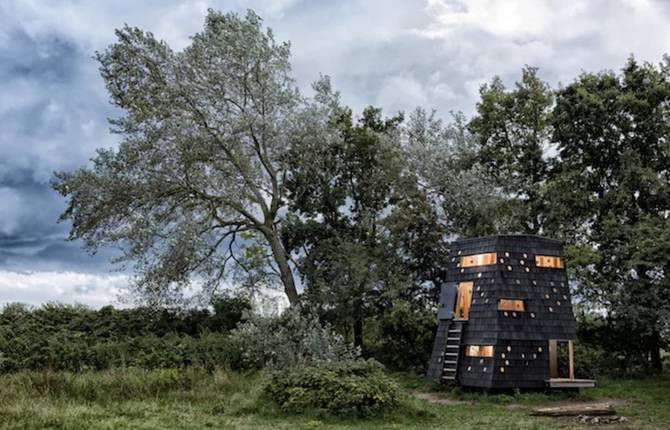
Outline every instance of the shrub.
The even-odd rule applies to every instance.
[[[631,336],[635,337],[637,335],[613,324],[604,317],[593,313],[582,313],[577,313],[577,331],[578,341],[575,345],[575,359],[576,373],[581,377],[597,377],[607,375],[613,375],[639,376],[644,375],[648,370],[649,362],[646,353],[638,348],[635,343],[630,342]]]
[[[378,316],[378,331],[371,341],[366,351],[385,365],[393,369],[411,369],[423,373],[430,358],[436,327],[436,319],[434,310],[401,300],[396,300]]]
[[[64,370],[77,371],[132,366],[148,369],[155,368],[182,367],[192,364],[197,364],[207,368],[225,365],[226,342],[224,338],[226,333],[244,319],[243,314],[252,308],[249,300],[241,297],[217,297],[212,302],[213,312],[207,309],[191,309],[179,310],[143,308],[119,309],[108,306],[95,310],[77,305],[46,304],[38,308],[33,308],[19,304],[7,304],[0,313],[0,372],[4,373],[25,370]]]
[[[384,374],[382,365],[373,360],[355,360],[343,362],[299,368],[288,371],[275,371],[264,391],[284,410],[298,413],[310,410],[322,410],[334,415],[370,415],[392,408],[398,404],[400,396],[400,388]]]
[[[598,345],[589,344],[582,342],[577,342],[575,345],[575,353],[574,362],[576,376],[582,378],[597,378],[612,373],[612,367],[611,363],[612,359],[603,348]]]
[[[142,308],[118,310],[108,306],[97,311],[79,306],[49,304],[35,309],[19,305],[7,305],[0,314],[0,372],[4,373],[25,370],[62,370],[77,371],[132,367],[145,369],[168,368],[181,368],[193,365],[211,370],[220,366],[236,369],[258,369],[268,365],[280,367],[346,360],[356,358],[358,353],[327,325],[322,325],[315,316],[292,309],[279,317],[270,318],[254,317],[247,321],[243,315],[251,306],[245,298],[218,298],[214,305],[215,313],[211,314],[206,309],[177,312]]]
[[[285,368],[335,362],[355,359],[360,355],[359,351],[346,342],[344,338],[334,332],[328,324],[321,324],[317,316],[311,313],[303,313],[298,309],[289,309],[281,317],[275,318],[256,317],[242,324],[232,331],[226,340],[226,354],[229,365],[234,369],[259,369],[266,366]]]
[[[226,332],[234,329],[240,323],[246,321],[245,316],[251,312],[253,307],[249,298],[242,296],[235,296],[231,297],[225,296],[214,296],[211,301],[211,305],[214,311],[208,322],[208,328],[213,331],[217,331]]]

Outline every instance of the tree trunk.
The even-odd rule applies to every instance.
[[[662,373],[663,367],[661,356],[661,341],[660,336],[657,330],[654,330],[651,335],[650,344],[651,366],[655,373]]]
[[[363,320],[361,316],[357,315],[355,319],[353,328],[354,336],[354,346],[359,348],[363,351]]]
[[[272,233],[266,233],[266,237],[271,246],[274,259],[278,267],[285,292],[291,305],[297,305],[299,298],[295,284],[293,273],[289,264],[287,253],[277,234],[276,230],[272,229]]]
[[[359,299],[354,302],[354,322],[353,326],[354,342],[354,346],[359,348],[363,351],[363,326],[362,303]]]

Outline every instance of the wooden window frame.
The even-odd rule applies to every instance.
[[[470,281],[460,282],[458,286],[456,305],[455,312],[455,321],[465,321],[469,320],[469,315],[471,307],[474,287],[474,282]]]
[[[488,253],[478,254],[472,255],[462,256],[460,262],[460,267],[463,268],[482,266],[492,265],[497,263],[497,253],[493,252],[494,253]]]
[[[521,312],[525,312],[525,304],[523,300],[517,299],[499,299],[498,304],[498,310],[500,311]]]
[[[472,357],[494,357],[494,353],[495,353],[493,345],[467,345],[465,349],[465,356]]]
[[[562,269],[565,267],[563,258],[558,256],[537,255],[535,258],[535,263],[537,267],[544,268],[553,268]]]

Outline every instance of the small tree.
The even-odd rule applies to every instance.
[[[206,286],[213,288],[224,278],[231,263],[240,263],[240,234],[244,232],[265,247],[274,274],[278,276],[291,303],[296,303],[298,298],[288,254],[280,241],[278,230],[283,201],[286,166],[282,160],[288,146],[301,99],[290,76],[289,47],[288,43],[276,43],[270,30],[264,31],[259,17],[251,11],[243,18],[235,14],[223,14],[209,10],[203,31],[195,35],[190,46],[178,53],[151,34],[128,26],[116,32],[118,41],[97,56],[101,73],[114,104],[126,112],[122,117],[110,120],[113,132],[123,136],[118,150],[99,150],[91,168],[56,173],[54,188],[70,200],[62,219],[72,220],[71,239],[84,239],[86,247],[93,252],[103,244],[122,243],[124,251],[122,260],[134,262],[138,275],[136,284],[140,292],[156,300],[165,300],[177,295],[194,274],[206,280]]]

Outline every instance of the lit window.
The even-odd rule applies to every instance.
[[[535,257],[535,262],[537,267],[550,268],[560,268],[560,269],[564,268],[564,262],[562,258],[557,256],[539,256],[539,255]]]
[[[465,351],[465,355],[471,357],[494,357],[494,347],[491,345],[484,346],[480,345],[467,345]]]
[[[460,266],[464,268],[470,267],[491,265],[496,263],[497,257],[497,253],[483,253],[485,254],[480,254],[465,256],[461,256]]]
[[[505,311],[517,311],[521,312],[525,311],[525,308],[523,300],[511,299],[500,299],[498,303],[498,310]]]

